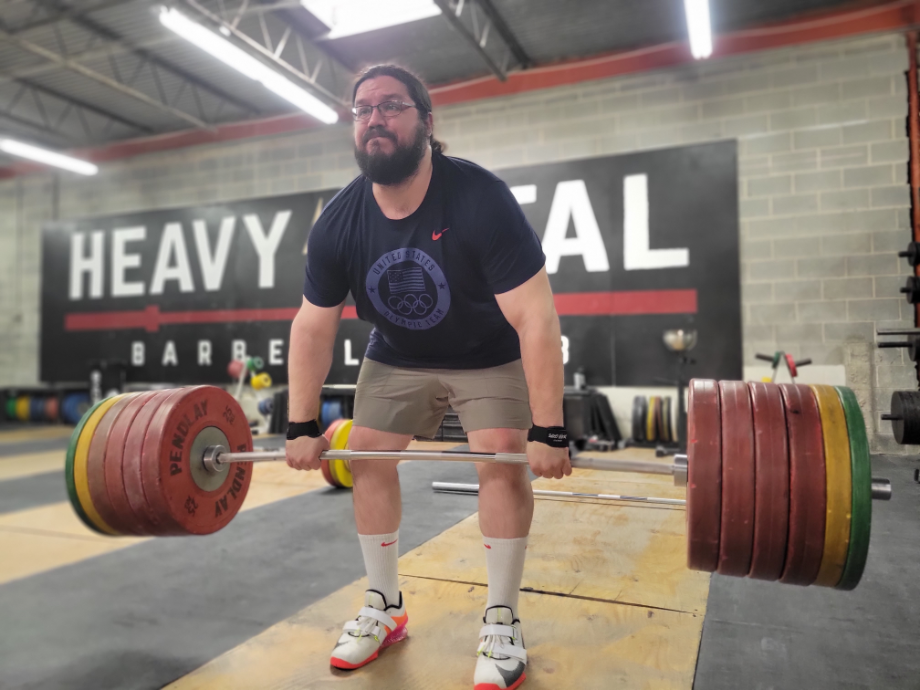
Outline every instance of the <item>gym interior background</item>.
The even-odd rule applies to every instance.
[[[153,540],[100,537],[77,522],[61,478],[71,430],[91,402],[109,393],[208,383],[237,395],[262,447],[281,444],[289,323],[299,304],[306,238],[323,205],[357,174],[348,109],[350,79],[363,65],[395,60],[420,73],[432,90],[436,133],[451,154],[482,164],[508,183],[544,244],[565,339],[568,426],[579,431],[579,448],[600,457],[636,454],[664,463],[686,448],[677,404],[690,378],[825,384],[853,389],[864,417],[875,474],[891,479],[892,500],[876,506],[867,572],[853,593],[706,575],[683,568],[684,508],[575,498],[538,501],[536,532],[546,536],[525,573],[526,594],[546,633],[533,632],[531,687],[549,686],[557,672],[579,680],[566,687],[824,688],[915,688],[919,685],[916,506],[917,314],[915,276],[920,149],[915,2],[710,0],[714,54],[694,61],[681,1],[437,0],[424,19],[338,38],[317,3],[179,1],[171,6],[291,80],[340,114],[336,123],[324,124],[175,35],[158,18],[159,8],[141,0],[31,1],[0,4],[0,143],[19,140],[95,163],[99,172],[86,176],[27,161],[0,144],[0,554],[0,687],[322,687],[342,681],[324,665],[335,618],[360,589],[361,569],[348,493],[281,467],[258,467],[245,511],[218,536]],[[400,573],[420,600],[473,620],[485,573],[457,566],[461,550],[474,548],[475,498],[431,493],[431,481],[473,481],[472,468],[452,463],[407,463],[401,467],[406,507]],[[324,424],[346,416],[369,329],[353,318],[343,322],[327,387]],[[353,686],[418,687],[446,663],[420,641],[402,666],[395,648],[387,661],[346,678]],[[579,474],[561,484],[539,480],[534,487],[598,493],[686,495],[658,478]],[[570,523],[586,553],[568,552],[548,525]],[[436,441],[462,449],[463,431],[448,417]],[[669,350],[664,332],[681,330],[692,343],[692,350]],[[455,641],[459,687],[464,686],[462,640]],[[576,642],[596,614],[591,640]]]

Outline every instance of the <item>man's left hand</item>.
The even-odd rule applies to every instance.
[[[527,457],[531,470],[539,477],[560,479],[564,476],[569,476],[572,472],[569,456],[569,450],[565,448],[554,448],[540,442],[528,442],[527,447]]]

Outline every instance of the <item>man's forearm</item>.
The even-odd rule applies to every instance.
[[[545,427],[563,425],[563,413],[564,375],[561,345],[561,333],[558,317],[554,312],[532,317],[519,331],[523,367],[528,387],[530,402],[534,425]]]
[[[289,379],[289,420],[293,422],[302,422],[317,419],[319,415],[319,402],[322,386],[328,374],[332,362],[334,339],[324,334],[318,334],[306,329],[295,319],[291,331],[288,365]]]

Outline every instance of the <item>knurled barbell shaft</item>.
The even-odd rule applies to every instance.
[[[321,460],[401,460],[475,462],[528,465],[527,454],[505,453],[490,454],[455,451],[367,451],[330,450],[320,453]],[[621,459],[587,457],[579,455],[571,459],[572,468],[665,475],[674,475],[676,484],[686,485],[687,459],[685,455],[675,455],[675,462],[671,464]],[[205,450],[203,461],[208,471],[216,471],[223,465],[238,462],[268,462],[286,460],[285,450],[230,453],[217,445]],[[888,479],[872,478],[872,498],[876,500],[891,500],[891,485]]]
[[[677,499],[653,497],[645,497],[611,494],[601,494],[533,489],[533,494],[537,496],[550,497],[572,497],[647,503],[652,504],[673,505],[682,506],[686,505],[686,499]],[[437,492],[470,495],[478,494],[479,484],[470,484],[439,482],[432,482],[432,489]]]
[[[527,454],[513,453],[498,453],[494,454],[453,451],[369,451],[329,450],[321,453],[321,459],[330,460],[403,460],[477,462],[528,465]],[[669,464],[644,461],[577,456],[571,460],[572,468],[665,475],[673,475],[682,471],[681,463]],[[287,458],[284,450],[272,451],[248,452],[233,453],[225,451],[217,453],[215,465],[221,465],[237,462],[258,462],[281,461]]]

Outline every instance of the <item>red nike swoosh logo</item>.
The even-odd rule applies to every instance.
[[[492,547],[489,545],[486,544],[484,545],[486,549],[490,549],[490,551]]]
[[[395,540],[389,543],[381,542],[381,546],[384,547],[386,547],[395,544],[397,540]]]
[[[444,232],[445,232],[450,229],[449,228],[445,228],[445,229],[438,233],[433,231],[432,234],[432,238],[435,242],[436,241],[442,236]]]

